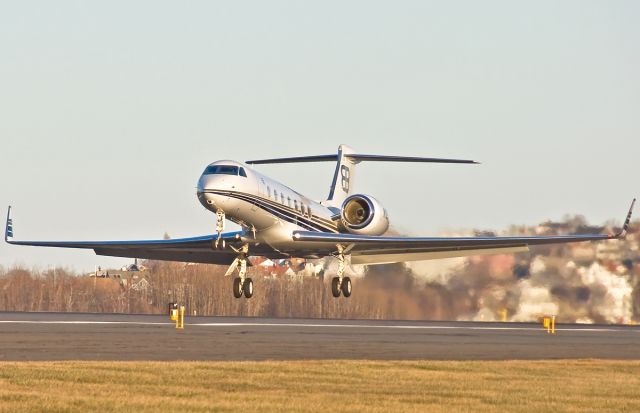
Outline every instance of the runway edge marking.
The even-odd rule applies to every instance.
[[[420,330],[476,330],[499,331],[540,331],[541,329],[537,327],[520,327],[470,326],[430,326],[408,325],[378,325],[356,324],[324,324],[311,323],[307,324],[301,323],[242,323],[232,322],[228,323],[220,322],[215,323],[190,323],[189,326],[200,327],[284,327],[329,328],[354,328],[377,329],[397,329]],[[0,320],[0,324],[49,324],[72,325],[173,325],[173,323],[163,322],[108,321],[60,320],[49,321],[27,320]],[[634,329],[616,328],[595,328],[587,327],[583,328],[577,326],[573,328],[560,328],[555,330],[565,332],[623,332],[632,331],[640,334],[640,330]]]

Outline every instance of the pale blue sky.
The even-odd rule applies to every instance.
[[[640,2],[631,1],[446,1],[223,2],[129,1],[90,2],[82,1],[2,1],[0,5],[0,140],[3,156],[0,165],[0,206],[13,205],[17,239],[126,239],[159,238],[167,230],[173,237],[205,234],[214,230],[214,218],[195,199],[195,184],[206,163],[219,159],[239,159],[332,153],[343,142],[365,153],[472,158],[484,163],[478,166],[365,164],[358,167],[357,190],[378,197],[388,209],[393,225],[413,235],[429,235],[446,228],[502,229],[510,224],[530,224],[579,212],[595,223],[623,216],[632,197],[640,194],[636,164],[640,150]],[[65,265],[79,270],[128,262],[95,256],[93,252],[6,246],[0,245],[0,265]],[[325,197],[333,170],[332,164],[264,166],[260,170],[315,198]]]

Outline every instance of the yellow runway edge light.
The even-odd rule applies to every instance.
[[[547,331],[547,333],[551,334],[555,334],[556,330],[555,329],[555,320],[556,316],[552,316],[545,316],[543,319],[543,326]]]
[[[185,306],[180,306],[178,315],[176,318],[176,329],[184,329],[184,320]]]

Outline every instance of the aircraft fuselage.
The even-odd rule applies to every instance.
[[[240,162],[228,160],[221,160],[210,164],[199,178],[197,189],[197,195],[200,202],[205,208],[215,213],[219,210],[224,211],[227,219],[241,226],[246,234],[255,234],[256,241],[264,242],[277,249],[290,249],[292,242],[292,233],[297,230],[339,233],[340,211],[336,208],[331,208],[309,198],[279,182],[260,173]]]

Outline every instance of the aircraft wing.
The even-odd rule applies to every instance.
[[[7,218],[5,234],[5,241],[10,244],[17,245],[85,249],[92,249],[98,255],[147,259],[205,263],[230,265],[238,255],[229,248],[219,250],[213,249],[212,244],[218,234],[186,238],[162,240],[114,241],[22,241],[14,240],[14,229],[11,217],[11,208],[9,207]],[[222,234],[224,240],[228,243],[240,243],[241,231]]]
[[[614,235],[591,234],[585,235],[545,236],[501,237],[419,237],[375,236],[299,231],[293,233],[293,241],[314,245],[318,248],[339,244],[345,248],[345,254],[350,254],[352,264],[377,264],[430,259],[522,252],[528,251],[530,245],[541,245],[606,240],[623,238],[628,230],[635,199],[634,198],[621,231]]]

